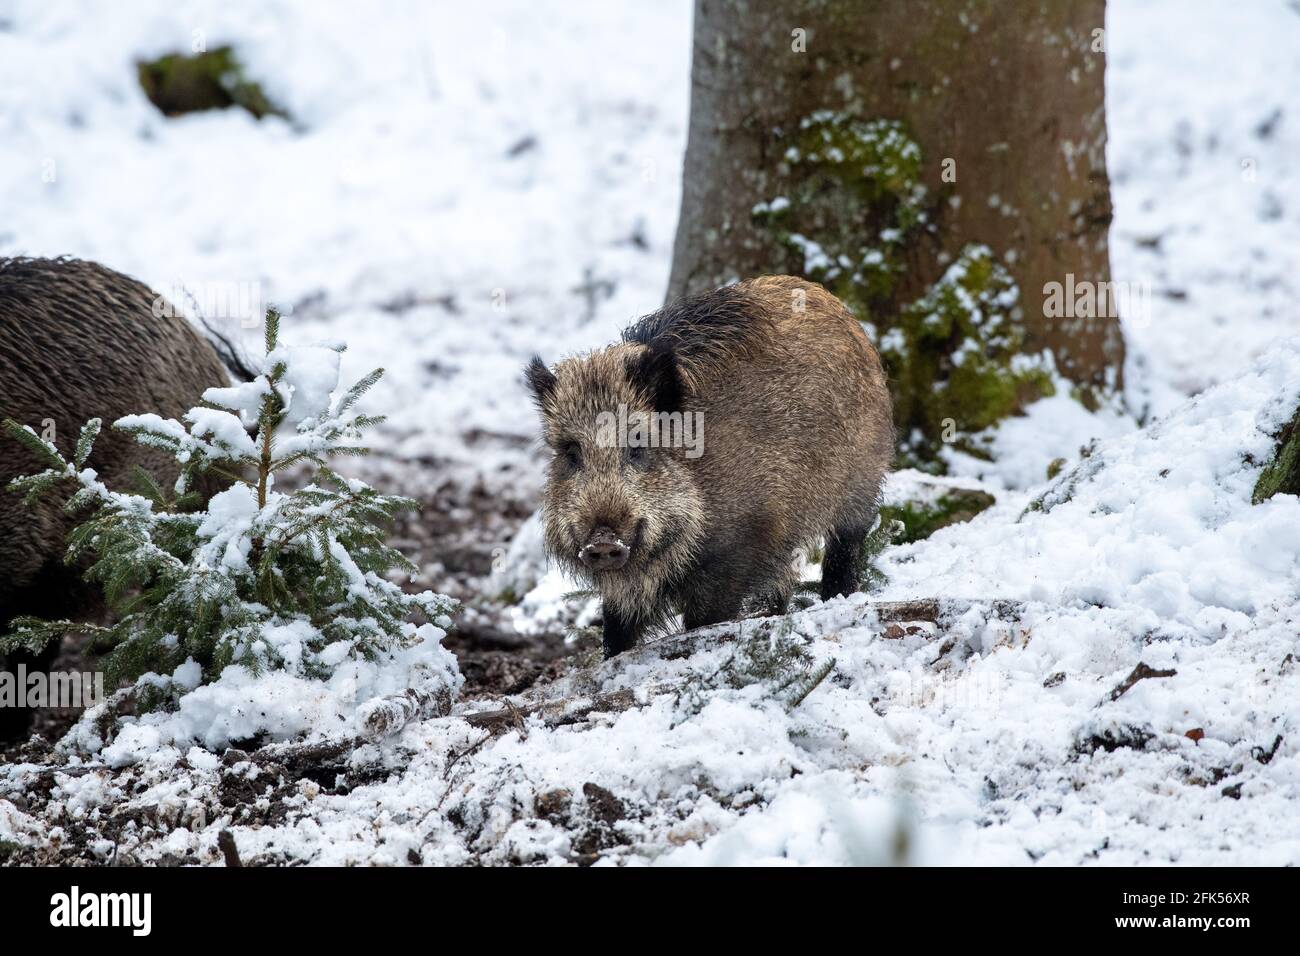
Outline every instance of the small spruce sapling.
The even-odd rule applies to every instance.
[[[355,404],[383,373],[377,369],[337,396],[340,346],[285,347],[279,343],[279,313],[267,310],[265,362],[252,382],[208,390],[182,423],[150,414],[126,416],[113,424],[142,444],[168,451],[180,464],[180,475],[170,493],[140,470],[135,494],[107,489],[86,463],[102,425],[97,418],[83,426],[71,462],[29,428],[7,420],[3,427],[49,465],[43,472],[14,479],[10,487],[31,501],[70,483],[77,487],[64,507],[91,515],[70,534],[67,563],[88,562],[87,578],[101,586],[117,620],[111,626],[21,618],[0,642],[0,650],[37,649],[68,632],[91,633],[109,682],[114,688],[151,674],[167,676],[191,659],[200,665],[204,683],[235,662],[256,674],[269,666],[323,679],[348,656],[374,656],[441,637],[431,626],[410,621],[417,613],[439,627],[448,628],[455,601],[429,591],[411,595],[387,578],[395,570],[414,575],[416,566],[386,542],[383,528],[397,513],[418,507],[410,498],[382,494],[361,481],[340,476],[328,465],[331,458],[368,454],[355,440],[383,419],[355,412]],[[314,480],[295,491],[278,491],[275,478],[293,466],[307,466]],[[228,483],[204,505],[192,489],[202,474]],[[159,690],[169,683],[154,676],[143,683]]]

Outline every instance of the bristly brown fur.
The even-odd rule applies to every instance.
[[[681,611],[688,629],[730,618],[747,602],[758,598],[783,607],[793,589],[793,552],[825,535],[829,549],[823,582],[824,597],[856,590],[861,544],[875,517],[880,487],[893,456],[894,438],[889,396],[878,356],[853,316],[825,289],[794,277],[757,278],[674,303],[632,325],[616,346],[561,362],[553,372],[538,363],[528,373],[543,416],[545,439],[554,452],[543,505],[548,550],[571,571],[592,581],[603,598],[607,653],[617,653],[640,633]],[[682,448],[654,448],[634,462],[627,449],[597,447],[596,417],[622,405],[634,411],[700,413],[704,423],[703,455],[691,459]],[[597,527],[611,528],[632,550],[625,567],[589,574],[578,558],[584,543]]]
[[[149,412],[177,418],[197,403],[206,388],[227,383],[227,375],[213,347],[173,310],[163,319],[154,316],[155,294],[138,281],[94,263],[70,259],[0,258],[0,419],[11,418],[43,434],[51,422],[56,446],[69,458],[84,421],[97,416],[105,423],[88,463],[112,489],[129,489],[129,474],[137,464],[166,483],[175,479],[176,464],[168,455],[147,449],[108,426],[126,414]],[[77,572],[63,565],[67,534],[77,519],[65,513],[58,501],[44,499],[31,508],[2,487],[15,477],[44,468],[21,444],[0,436],[0,633],[17,614],[76,618],[94,593],[77,587]],[[27,712],[9,708],[0,723],[0,736],[26,725]]]

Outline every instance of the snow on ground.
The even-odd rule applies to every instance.
[[[1300,175],[1300,119],[1285,94],[1299,82],[1300,17],[1292,4],[1110,0],[1107,13],[1114,278],[1153,289],[1150,314],[1126,316],[1128,396],[1132,413],[1089,415],[1063,397],[1041,403],[997,435],[998,465],[956,467],[999,493],[999,504],[973,521],[885,554],[886,601],[929,596],[1024,602],[1019,612],[979,603],[935,627],[883,630],[860,595],[795,613],[790,623],[812,666],[835,657],[835,671],[797,706],[768,679],[732,680],[734,641],[662,662],[649,650],[553,689],[581,696],[632,689],[632,707],[557,722],[529,716],[494,736],[458,717],[418,722],[384,745],[362,747],[325,790],[319,781],[164,743],[138,764],[57,774],[44,813],[28,814],[17,767],[0,771],[0,839],[25,846],[76,843],[140,860],[220,861],[216,833],[230,826],[244,858],[321,862],[666,862],[1297,863],[1300,847],[1290,822],[1300,788],[1295,643],[1300,607],[1300,504],[1289,496],[1250,506],[1250,486],[1300,388],[1300,341],[1274,342],[1295,328],[1300,209],[1286,187]],[[0,30],[0,254],[81,254],[138,275],[158,287],[247,280],[296,310],[288,334],[348,339],[347,375],[388,367],[377,409],[392,415],[382,450],[437,480],[455,470],[535,493],[534,417],[516,376],[524,358],[596,347],[662,299],[674,226],[688,93],[689,3],[385,6],[383,17],[341,6],[266,4],[252,12],[184,2],[119,21],[102,5],[18,3]],[[214,45],[229,39],[297,126],[224,112],[163,121],[134,86],[131,60],[188,44],[196,28]],[[518,605],[523,629],[554,615],[563,587],[550,576]],[[1138,663],[1174,672],[1111,694]],[[1055,481],[1043,482],[1048,461],[1068,459]]]
[[[56,772],[44,818],[59,823],[58,834],[0,800],[7,840],[28,846],[52,839],[113,847],[121,860],[216,862],[218,830],[229,825],[245,861],[483,863],[1087,863],[1284,864],[1300,859],[1292,812],[1300,777],[1300,671],[1293,658],[1300,613],[1300,503],[1292,495],[1250,504],[1259,462],[1300,398],[1300,340],[1291,340],[1245,373],[1203,393],[1152,427],[1106,443],[1044,490],[1039,506],[1020,513],[1004,506],[890,553],[881,567],[893,578],[878,600],[937,594],[978,600],[934,626],[882,629],[865,595],[837,599],[779,619],[720,626],[660,652],[655,644],[565,678],[548,692],[571,700],[562,713],[509,716],[498,734],[459,715],[410,724],[394,742],[356,750],[334,794],[234,753],[221,760],[166,744],[142,752],[128,769]],[[762,658],[785,639],[807,656],[794,681]],[[11,794],[26,772],[20,765],[0,772],[0,792]],[[832,657],[835,670],[817,686],[806,675]],[[1158,672],[1118,692],[1140,663]],[[259,826],[237,824],[260,809],[280,812]],[[709,636],[738,630],[743,639],[720,643]]]
[[[1296,327],[1296,303],[1300,293],[1300,204],[1294,186],[1300,179],[1300,117],[1284,92],[1300,86],[1300,8],[1286,0],[1240,3],[1123,1],[1107,3],[1109,169],[1115,214],[1111,235],[1113,279],[1151,288],[1151,314],[1124,326],[1131,359],[1126,372],[1131,399],[1138,410],[1162,415],[1185,397],[1229,376]]]

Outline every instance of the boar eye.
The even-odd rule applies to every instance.
[[[582,460],[580,444],[571,441],[563,444],[560,449],[560,455],[567,465],[574,469],[581,467]]]
[[[649,464],[649,456],[646,448],[639,446],[633,446],[628,448],[628,461],[635,466],[643,468]]]

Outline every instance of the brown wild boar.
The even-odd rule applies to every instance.
[[[130,472],[137,464],[165,482],[175,479],[176,465],[167,454],[147,449],[108,427],[116,418],[143,411],[177,418],[197,403],[206,387],[228,383],[228,377],[215,349],[172,309],[155,318],[155,294],[138,281],[94,263],[69,259],[0,258],[0,419],[10,418],[48,436],[52,426],[55,445],[70,458],[82,424],[94,416],[106,423],[88,463],[111,488],[131,489]],[[96,595],[81,582],[79,570],[63,564],[67,533],[76,522],[53,497],[28,508],[19,496],[2,489],[12,478],[40,470],[45,466],[13,439],[0,435],[0,635],[16,616],[75,617],[90,610]],[[0,739],[12,739],[28,727],[31,712],[21,708],[0,708]],[[14,670],[20,661],[30,669],[48,668],[57,648],[50,647],[40,655],[15,654],[0,660],[0,670]]]
[[[553,453],[542,506],[547,550],[567,568],[593,584],[601,596],[606,657],[628,648],[646,628],[659,628],[680,611],[686,630],[734,618],[749,603],[783,613],[796,583],[792,564],[796,550],[826,536],[822,598],[857,591],[862,546],[877,514],[879,491],[895,450],[891,403],[879,357],[851,312],[821,286],[788,276],[760,277],[682,300],[635,323],[613,347],[560,362],[553,371],[535,357],[525,371],[543,420],[544,440]]]

